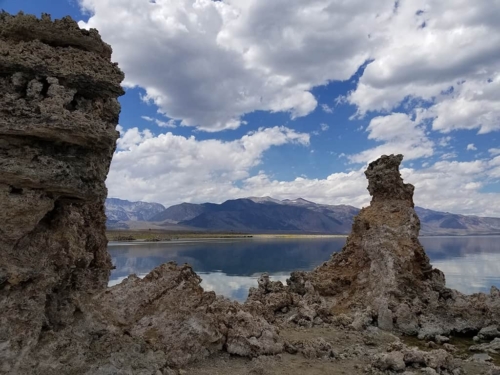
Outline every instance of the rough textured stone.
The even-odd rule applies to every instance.
[[[418,239],[420,223],[414,209],[413,195],[414,187],[403,182],[399,170],[403,155],[384,155],[369,165],[365,173],[368,180],[368,189],[373,198],[369,207],[363,208],[355,219],[352,230],[341,252],[333,254],[330,260],[310,272],[293,272],[285,288],[282,284],[252,291],[250,299],[265,306],[279,306],[281,310],[273,314],[280,319],[282,311],[289,311],[285,316],[288,320],[306,326],[310,323],[306,315],[303,319],[289,318],[294,313],[307,310],[307,305],[312,306],[312,312],[321,315],[322,322],[335,322],[334,316],[348,312],[355,315],[352,325],[355,329],[362,329],[373,322],[385,330],[396,329],[407,335],[418,335],[420,339],[434,340],[436,336],[454,333],[473,333],[488,325],[498,325],[500,317],[500,291],[492,286],[490,294],[480,293],[468,296],[446,287],[444,274],[440,270],[434,269]]]
[[[407,335],[413,335],[417,334],[419,329],[418,324],[418,320],[415,314],[411,310],[407,303],[401,303],[397,308],[395,312],[395,317],[398,328],[401,332]]]
[[[405,368],[428,368],[433,370],[438,373],[442,373],[444,370],[450,372],[456,369],[457,367],[452,355],[441,349],[427,352],[414,348],[409,348],[403,345],[399,345],[396,350],[383,354],[376,355],[373,359],[373,366],[381,370],[404,371]],[[430,369],[428,373],[433,373]]]
[[[365,173],[369,182],[368,189],[372,197],[370,206],[362,209],[359,215],[355,218],[352,231],[343,250],[333,255],[331,260],[314,270],[309,276],[315,288],[322,295],[336,296],[340,306],[351,308],[369,305],[377,311],[385,303],[391,310],[405,302],[410,302],[433,285],[439,288],[444,288],[444,276],[441,272],[432,268],[428,258],[418,240],[420,222],[415,212],[412,197],[414,189],[412,185],[403,183],[398,168],[402,160],[402,155],[383,156],[369,165]]]
[[[382,354],[376,358],[374,365],[377,368],[381,370],[390,370],[394,371],[401,372],[405,370],[406,366],[404,359],[404,354],[401,352],[389,352],[391,353]]]
[[[118,134],[115,129],[120,108],[116,98],[124,92],[120,86],[124,74],[110,61],[111,48],[100,40],[98,32],[81,30],[70,18],[52,23],[46,15],[42,20],[22,15],[14,17],[1,12],[0,21],[0,162],[0,351],[1,372],[14,372],[32,357],[31,350],[36,347],[42,336],[60,331],[77,321],[81,313],[79,300],[106,288],[111,264],[106,248],[104,202],[107,192],[105,182]],[[89,91],[83,87],[95,84]],[[99,87],[107,87],[102,93]]]
[[[96,30],[83,31],[69,18],[53,22],[45,14],[40,21],[34,17],[21,15],[13,17],[3,12],[0,16],[0,85],[3,93],[0,102],[0,374],[158,374],[206,357],[220,350],[246,357],[281,353],[283,345],[277,334],[277,328],[253,313],[265,310],[249,303],[247,308],[200,288],[201,280],[188,265],[180,267],[172,263],[161,265],[141,280],[133,274],[117,286],[107,289],[111,266],[105,234],[104,200],[107,194],[105,182],[118,134],[115,129],[121,109],[116,98],[124,92],[120,86],[124,74],[110,60],[111,48],[101,40]],[[290,303],[277,301],[267,307],[272,311]]]
[[[377,319],[379,328],[384,330],[389,331],[393,330],[393,316],[392,311],[388,308],[387,303],[381,303],[379,306]]]
[[[436,335],[435,338],[436,343],[441,344],[449,342],[451,340],[448,337],[440,335]]]
[[[485,343],[476,345],[472,345],[469,349],[471,351],[483,352],[496,353],[500,352],[500,338],[495,338],[494,340],[489,343]]]
[[[112,51],[110,46],[102,41],[99,34],[96,29],[84,30],[79,28],[77,23],[70,17],[65,17],[59,20],[52,22],[50,14],[42,14],[41,20],[34,16],[21,14],[15,18],[4,11],[1,15],[2,27],[0,31],[0,38],[10,40],[16,42],[29,42],[35,40],[39,40],[53,47],[71,47],[94,53],[108,60],[111,58]]]
[[[497,326],[495,324],[494,326],[490,326],[482,328],[479,332],[477,336],[482,340],[488,340],[500,337],[500,331],[499,331]]]

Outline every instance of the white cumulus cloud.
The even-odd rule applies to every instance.
[[[343,1],[258,0],[238,1],[182,0],[158,0],[154,2],[133,0],[80,0],[81,7],[92,14],[88,22],[80,22],[81,27],[98,29],[105,40],[113,46],[113,58],[126,73],[126,86],[140,86],[146,90],[145,100],[154,102],[165,116],[181,121],[182,125],[195,126],[208,131],[238,128],[241,124],[241,115],[257,110],[276,112],[285,111],[293,118],[307,115],[315,109],[317,101],[310,91],[313,87],[325,84],[332,80],[347,80],[369,58],[372,41],[369,36],[380,23],[380,14],[391,12],[392,4],[380,0],[367,3],[361,0]]]
[[[368,149],[360,153],[349,156],[349,159],[353,162],[362,163],[372,161],[384,154],[401,153],[405,155],[405,160],[410,160],[419,158],[432,156],[434,152],[434,143],[427,137],[424,126],[412,120],[407,114],[401,113],[392,113],[391,115],[375,117],[371,120],[369,125],[365,131],[369,133],[368,138],[383,143],[373,148]]]

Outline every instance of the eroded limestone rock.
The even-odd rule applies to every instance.
[[[74,323],[81,313],[79,299],[83,296],[96,293],[107,286],[111,262],[106,249],[104,203],[107,192],[104,182],[106,178],[118,135],[115,129],[120,109],[117,98],[123,91],[120,85],[124,74],[110,61],[111,47],[101,41],[98,32],[80,30],[75,22],[68,18],[53,23],[46,15],[41,21],[32,16],[12,16],[1,12],[0,22],[0,180],[0,371],[13,372],[31,357],[31,352],[45,332],[57,332]]]
[[[399,170],[403,155],[383,156],[369,165],[365,173],[368,180],[368,189],[373,198],[369,207],[363,208],[355,219],[352,230],[342,251],[332,255],[331,259],[310,272],[292,272],[287,287],[266,281],[266,285],[250,291],[249,301],[259,301],[270,308],[265,312],[283,320],[309,306],[317,316],[321,314],[322,322],[335,322],[334,315],[346,313],[353,315],[352,328],[363,329],[374,322],[384,330],[396,329],[407,335],[418,335],[422,339],[433,339],[437,336],[456,332],[471,334],[488,325],[497,324],[500,318],[500,292],[493,286],[490,294],[481,293],[468,296],[446,287],[444,274],[440,270],[434,269],[418,239],[420,223],[414,209],[413,197],[414,187],[403,182]],[[485,331],[492,334],[496,334],[496,330]],[[297,323],[297,319],[288,319]]]
[[[116,97],[124,93],[120,85],[124,77],[118,66],[110,61],[111,47],[100,40],[97,30],[81,30],[70,17],[52,22],[46,14],[40,20],[32,16],[19,15],[14,17],[2,12],[0,16],[0,204],[0,374],[154,374],[204,358],[217,351],[224,350],[232,354],[250,357],[280,353],[284,349],[277,330],[253,310],[205,291],[200,287],[201,280],[190,267],[165,264],[155,269],[143,279],[133,275],[117,286],[107,289],[111,266],[105,234],[104,200],[107,194],[105,182],[118,135],[116,129],[120,107]]]

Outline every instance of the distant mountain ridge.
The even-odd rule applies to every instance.
[[[205,209],[203,204],[182,203],[177,205],[171,206],[151,217],[148,221],[157,222],[166,222],[175,224],[183,221],[192,219],[203,213]]]
[[[105,211],[108,222],[133,221],[146,221],[161,212],[165,211],[165,207],[158,203],[135,202],[114,198],[107,198],[105,204]]]
[[[106,201],[106,212],[108,216],[108,228],[162,228],[172,230],[226,231],[232,231],[252,233],[299,233],[322,234],[348,234],[351,230],[354,216],[358,214],[359,208],[347,205],[336,205],[318,204],[301,198],[280,200],[269,197],[251,197],[225,201],[221,204],[207,203],[199,204],[183,203],[166,208],[162,205],[155,203],[133,202],[111,198]],[[416,211],[421,221],[421,235],[500,234],[500,218],[491,218],[453,214],[416,207]]]
[[[258,232],[283,232],[306,233],[335,233],[344,234],[350,231],[353,216],[359,211],[352,206],[348,220],[338,220],[333,210],[323,209],[314,210],[299,204],[276,203],[271,201],[257,202],[251,199],[237,199],[227,201],[219,205],[211,204],[203,204],[204,212],[192,219],[180,221],[179,224],[211,230]]]

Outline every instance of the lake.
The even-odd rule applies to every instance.
[[[257,286],[257,278],[264,272],[271,274],[271,279],[285,281],[293,270],[310,270],[329,259],[331,254],[341,250],[345,242],[346,238],[268,239],[257,238],[251,239],[185,240],[163,242],[136,242],[130,243],[110,242],[108,247],[113,263],[116,267],[112,272],[109,285],[115,285],[132,273],[142,277],[157,266],[165,262],[174,261],[180,264],[189,263],[203,279],[202,286],[207,290],[211,290],[235,300],[245,301],[250,287]],[[424,237],[420,239],[434,267],[441,269],[446,275],[447,286],[468,294],[478,292],[489,292],[491,285],[500,286],[500,236],[468,236],[466,237]]]

